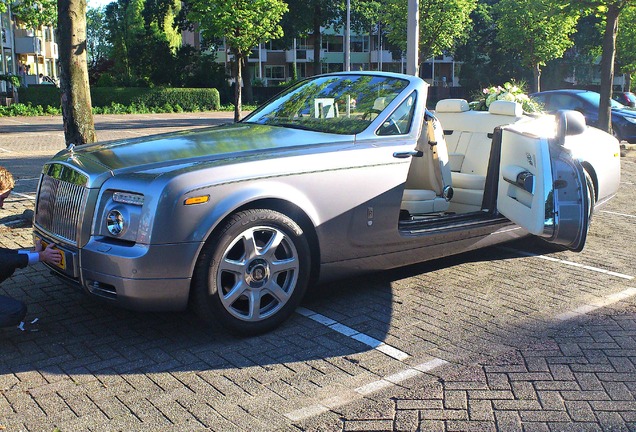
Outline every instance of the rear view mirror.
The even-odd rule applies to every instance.
[[[583,133],[586,129],[587,125],[586,124],[585,118],[582,113],[572,110],[559,110],[556,114],[556,138],[558,143],[562,145],[564,142],[566,136],[577,135]]]

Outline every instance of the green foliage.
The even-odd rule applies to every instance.
[[[471,24],[470,13],[476,8],[477,0],[419,0],[420,15],[419,34],[420,56],[422,61],[452,48],[467,37]],[[406,51],[408,6],[407,0],[388,0],[383,19],[388,25],[388,40],[403,51]]]
[[[190,21],[200,23],[200,29],[204,38],[224,37],[227,45],[235,57],[235,61],[238,67],[234,67],[236,83],[240,82],[242,62],[251,49],[261,43],[279,38],[284,34],[279,23],[283,15],[288,9],[287,4],[281,0],[252,0],[248,1],[240,0],[219,0],[212,2],[208,0],[191,0],[189,3],[190,9],[188,17]],[[237,86],[234,103],[236,107],[235,116],[236,120],[240,117],[241,103],[240,86]]]
[[[86,15],[87,49],[87,58],[88,64],[92,66],[106,58],[107,58],[112,47],[108,40],[108,31],[105,24],[105,7],[96,8],[88,7]]]
[[[572,46],[574,42],[569,38],[576,30],[576,26],[579,16],[578,11],[571,9],[569,0],[501,0],[495,7],[497,14],[498,39],[504,49],[518,53],[522,64],[529,68],[545,65],[548,61],[562,56],[566,49]]]
[[[30,104],[34,105],[59,107],[61,103],[60,89],[55,86],[49,85],[31,85],[27,87],[21,87],[18,91],[19,101],[24,104]]]
[[[633,25],[636,23],[636,4],[633,4],[623,10],[619,18],[619,28],[617,38],[617,57],[621,70],[627,73],[636,73],[636,26]]]
[[[34,105],[29,102],[28,104],[19,103],[13,104],[9,106],[0,106],[0,117],[23,116],[30,116],[53,115],[61,115],[61,108],[57,108],[49,106]]]
[[[57,23],[57,0],[21,0],[12,4],[12,14],[19,19],[19,21],[25,24],[27,28],[36,29],[44,25],[49,26]]]
[[[10,74],[0,74],[0,81],[4,81],[10,84],[15,88],[19,88],[21,84],[18,76],[8,73]]]

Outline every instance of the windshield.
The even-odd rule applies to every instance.
[[[581,97],[591,103],[596,107],[598,107],[600,103],[600,94],[593,92],[585,92],[580,94]],[[622,109],[626,106],[612,99],[610,99],[611,108],[616,109]]]
[[[343,134],[357,134],[365,130],[376,116],[400,94],[409,84],[408,80],[385,76],[357,75],[356,74],[323,76],[304,81],[288,90],[266,105],[260,108],[246,118],[243,122],[295,128],[320,132]]]

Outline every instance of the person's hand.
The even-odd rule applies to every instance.
[[[61,252],[57,249],[54,248],[55,244],[50,244],[43,250],[40,242],[39,247],[40,251],[39,252],[40,262],[45,262],[51,264],[60,265],[62,258]],[[36,252],[38,247],[38,245],[36,242]]]
[[[42,243],[40,239],[37,239],[35,243],[34,251],[39,253],[40,252],[42,251],[43,247],[42,248]]]

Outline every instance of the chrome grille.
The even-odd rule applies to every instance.
[[[49,232],[72,243],[77,244],[81,224],[89,190],[85,187],[87,179],[84,175],[65,166],[54,164],[45,167],[38,196],[35,220],[38,225]]]

